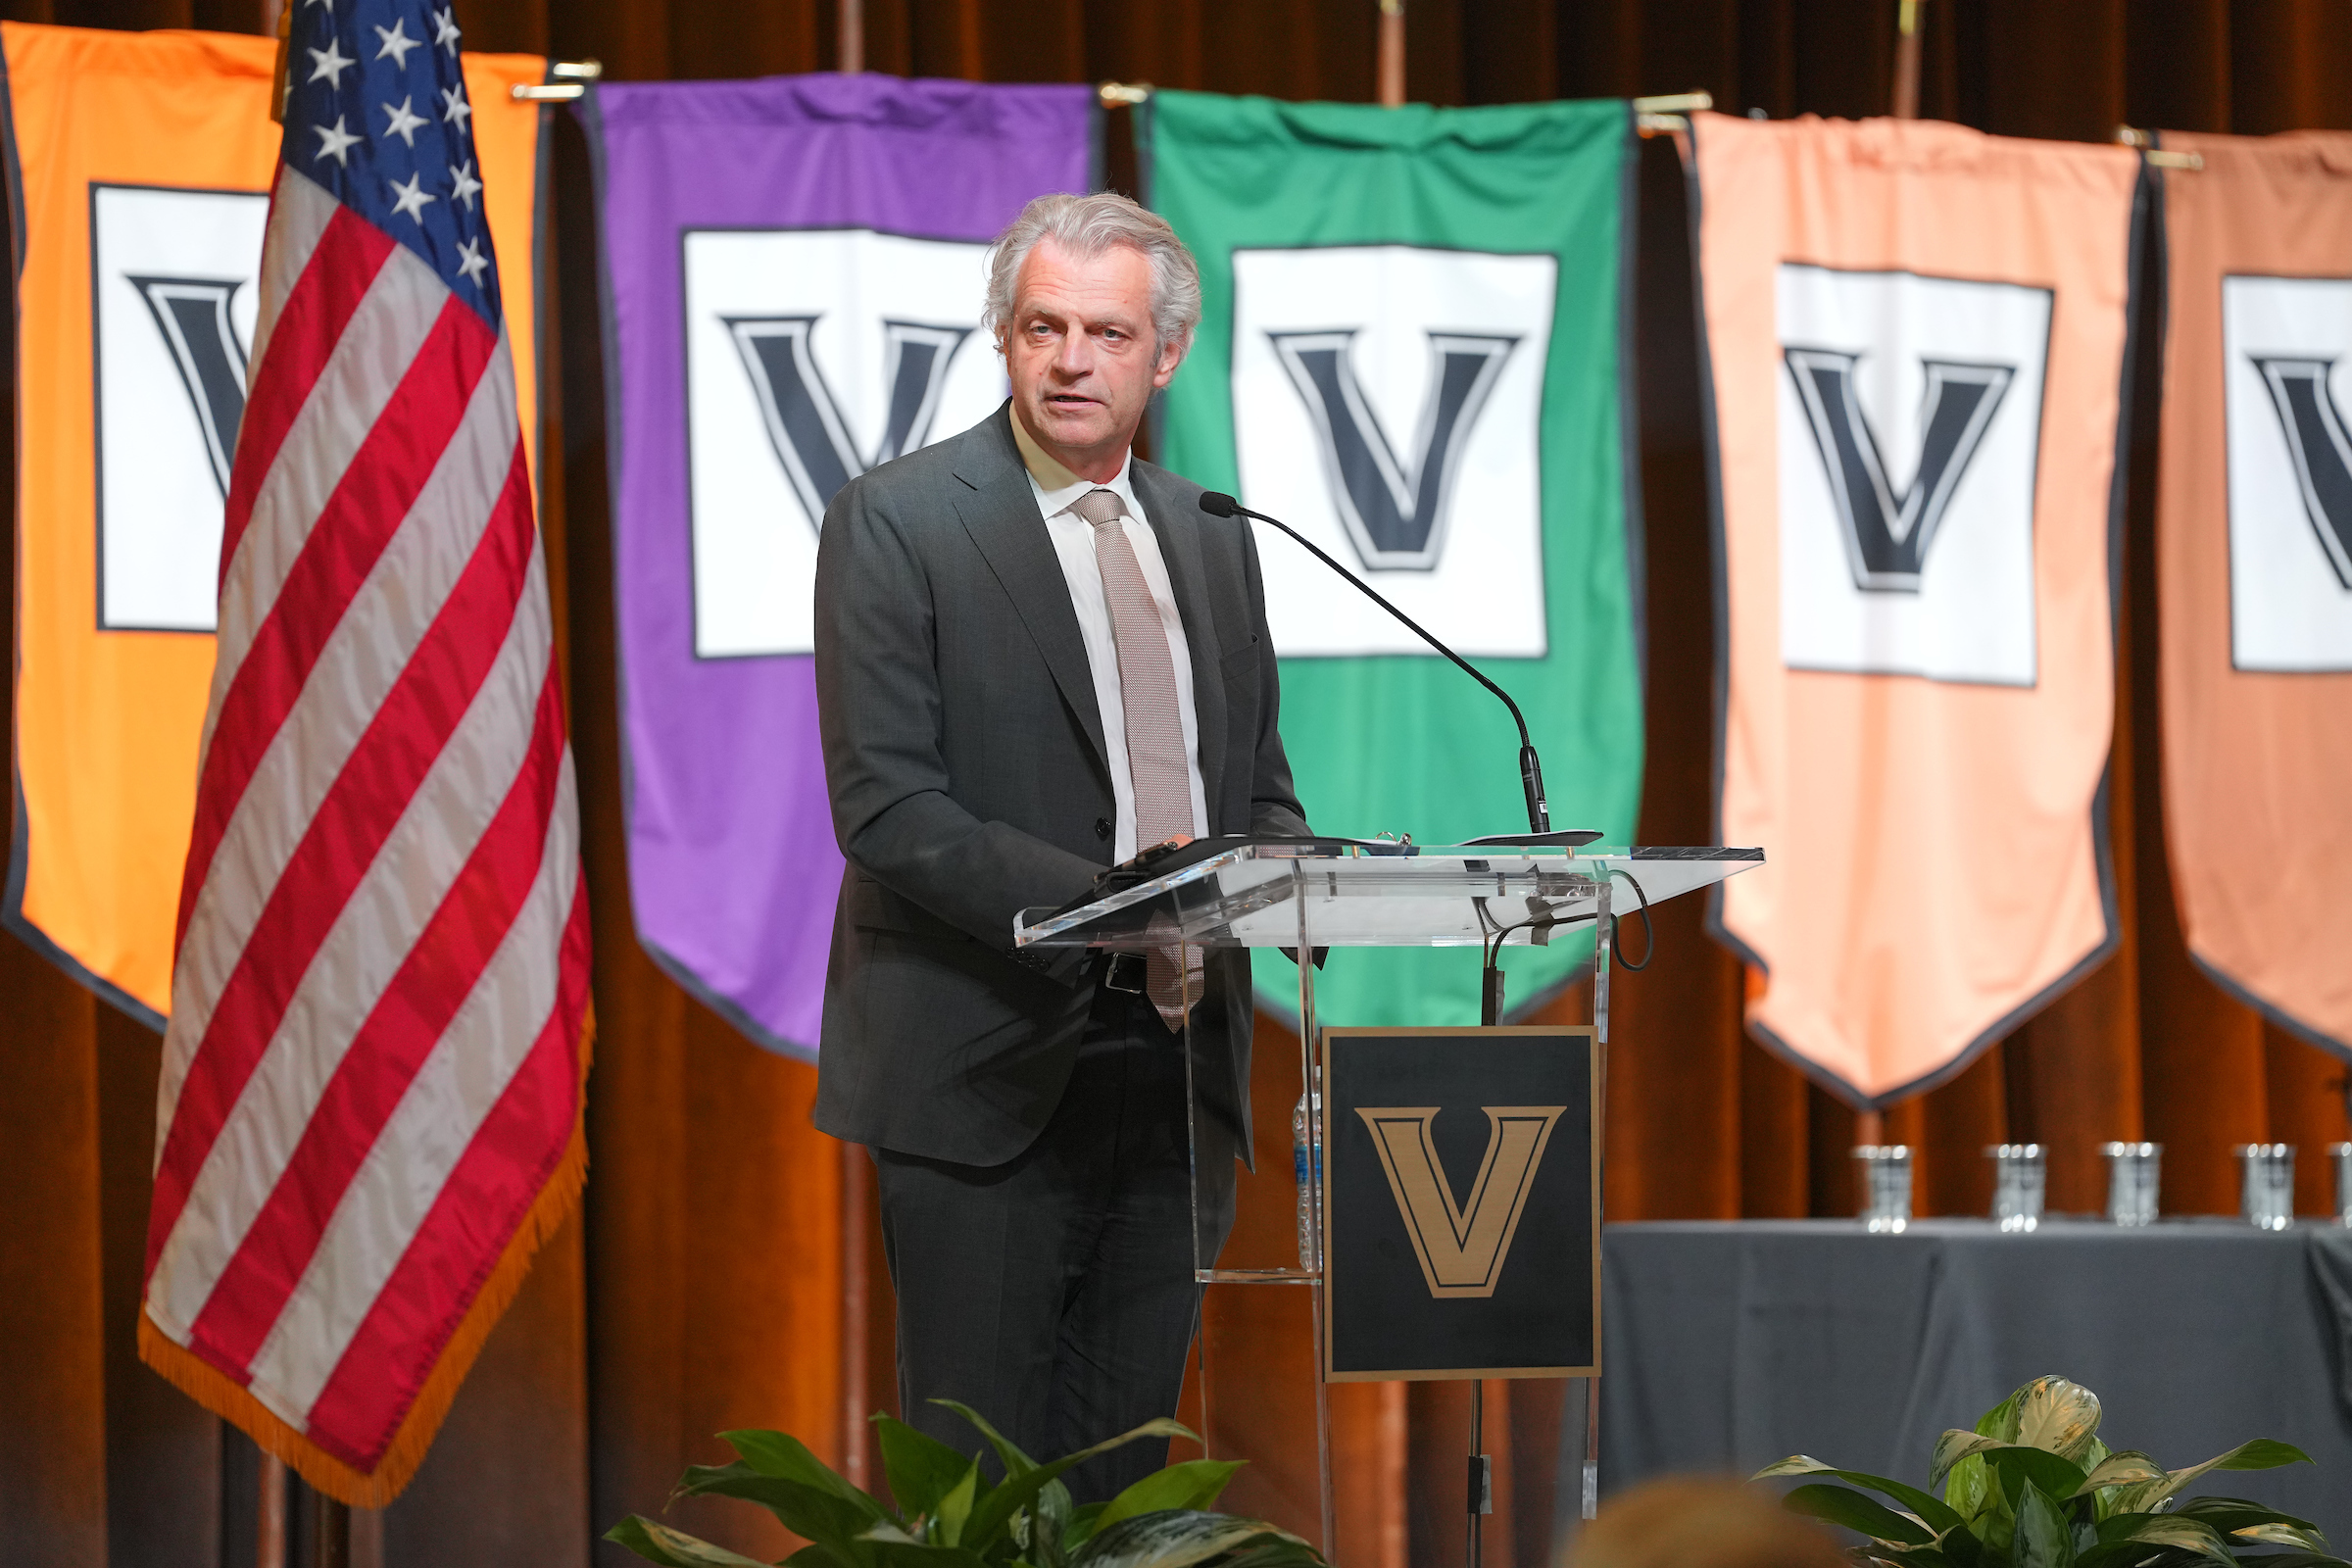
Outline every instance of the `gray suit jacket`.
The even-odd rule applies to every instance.
[[[1113,800],[1093,678],[1066,582],[1011,434],[1009,403],[973,429],[880,466],[842,489],[822,526],[815,584],[815,671],[825,761],[837,836],[847,858],[826,982],[815,1124],[833,1137],[985,1167],[1016,1157],[1044,1127],[1062,1095],[1092,1003],[1098,967],[1083,950],[1013,950],[1015,911],[1072,901],[1111,859]],[[1208,834],[1307,832],[1277,728],[1279,687],[1254,543],[1247,525],[1199,512],[1200,486],[1137,461],[1131,480],[1159,541],[1189,643]],[[1193,1027],[1204,1101],[1247,1150],[1250,1011],[1248,955],[1212,952]]]

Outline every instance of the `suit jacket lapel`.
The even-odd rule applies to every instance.
[[[971,492],[956,500],[956,512],[1034,640],[1064,700],[1079,720],[1106,780],[1108,775],[1105,742],[1092,672],[1064,575],[1011,435],[1009,402],[965,437],[954,471]]]
[[[1207,592],[1201,551],[1200,526],[1181,491],[1158,467],[1138,463],[1132,468],[1132,483],[1157,538],[1188,641],[1203,794],[1210,819],[1206,826],[1212,835],[1219,829],[1215,816],[1225,760],[1227,709],[1224,696],[1221,645]]]

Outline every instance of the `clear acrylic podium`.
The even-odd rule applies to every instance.
[[[1313,1293],[1315,1423],[1323,1550],[1335,1546],[1328,1385],[1325,1380],[1322,1184],[1322,1148],[1323,1041],[1316,1022],[1315,964],[1304,959],[1318,949],[1434,947],[1479,948],[1487,971],[1485,1023],[1498,1023],[1500,997],[1494,964],[1499,947],[1545,943],[1593,931],[1592,1021],[1596,1065],[1605,1085],[1613,917],[1711,885],[1763,862],[1761,850],[1714,848],[1585,848],[1518,841],[1430,848],[1387,841],[1207,841],[1182,852],[1180,867],[1066,910],[1027,909],[1016,922],[1016,946],[1144,952],[1179,945],[1201,949],[1281,948],[1298,954],[1298,1095],[1318,1112],[1306,1117],[1306,1153],[1295,1172],[1261,1169],[1242,1187],[1277,1183],[1299,1192],[1297,1256],[1243,1241],[1241,1227],[1218,1249],[1213,1226],[1195,1228],[1196,1278],[1202,1286],[1301,1285]],[[1191,1023],[1186,1029],[1196,1209],[1200,1210],[1202,1105]],[[1597,1398],[1588,1396],[1582,1511],[1591,1518],[1597,1489]],[[1200,1352],[1204,1443],[1213,1395],[1205,1315]],[[1477,1461],[1480,1385],[1473,1382],[1473,1449]],[[1289,1072],[1286,1065],[1259,1061],[1253,1076]]]

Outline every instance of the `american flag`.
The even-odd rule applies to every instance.
[[[573,777],[551,636],[549,598],[452,11],[413,0],[292,0],[283,138],[263,260],[249,391],[224,513],[218,645],[183,887],[163,1075],[141,1345],[149,1361],[334,1496],[379,1506],[403,1486],[539,1241],[566,1211],[579,1184],[589,954]]]

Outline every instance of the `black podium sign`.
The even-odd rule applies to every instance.
[[[1325,1039],[1326,1377],[1332,1381],[1593,1376],[1598,1373],[1598,1190],[1593,1032],[1590,1027],[1329,1028]]]

